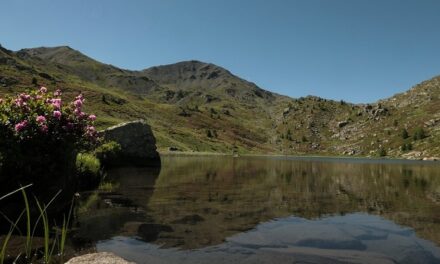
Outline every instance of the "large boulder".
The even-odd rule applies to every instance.
[[[121,151],[117,163],[112,165],[124,166],[128,165],[145,166],[160,166],[160,157],[156,147],[156,140],[150,126],[143,120],[137,120],[116,125],[107,129],[102,132],[105,141],[115,141],[121,145]]]

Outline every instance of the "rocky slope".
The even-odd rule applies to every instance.
[[[355,155],[364,156],[388,155],[420,158],[440,155],[440,77],[436,77],[415,86],[407,92],[370,104],[354,104],[334,101],[312,96],[296,99],[272,93],[234,75],[225,69],[213,64],[196,61],[189,61],[154,67],[139,71],[126,70],[98,62],[69,47],[25,49],[15,52],[0,47],[0,95],[16,92],[41,85],[54,89],[62,88],[68,97],[82,91],[88,99],[88,110],[98,114],[98,125],[104,128],[123,121],[146,119],[151,125],[157,138],[159,150],[175,149],[185,151],[227,152],[281,154]],[[405,128],[408,137],[401,136]]]

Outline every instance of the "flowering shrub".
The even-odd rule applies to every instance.
[[[39,166],[44,168],[46,173],[55,168],[63,169],[55,163],[71,163],[78,151],[93,146],[98,139],[96,130],[93,124],[97,116],[87,114],[82,111],[84,100],[83,95],[79,94],[72,102],[63,102],[60,89],[50,94],[44,86],[39,89],[0,99],[0,151],[2,158],[3,167],[9,167],[14,172],[22,172],[31,173]]]
[[[22,93],[15,97],[7,97],[0,100],[0,123],[1,129],[0,136],[12,141],[16,144],[26,141],[31,141],[43,139],[48,139],[58,141],[69,140],[75,142],[75,144],[87,144],[96,141],[97,137],[97,133],[92,121],[96,120],[96,115],[88,115],[82,111],[84,100],[82,93],[78,95],[73,102],[64,105],[61,96],[61,91],[58,90],[52,94],[47,92],[46,87],[42,87],[37,91],[32,91],[28,93]]]

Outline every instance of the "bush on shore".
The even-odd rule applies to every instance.
[[[76,157],[79,152],[93,148],[99,139],[94,124],[96,116],[87,114],[83,111],[84,98],[81,93],[70,102],[63,102],[61,91],[48,92],[48,88],[42,87],[38,89],[31,90],[17,95],[0,98],[0,138],[1,168],[0,181],[1,185],[11,188],[16,187],[13,185],[32,183],[37,184],[41,182],[46,183],[51,182],[54,187],[60,189],[57,182],[61,178],[72,179],[76,172]],[[66,179],[63,184],[68,184]]]

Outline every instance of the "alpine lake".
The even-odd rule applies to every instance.
[[[365,159],[277,157],[253,156],[238,157],[222,156],[187,156],[170,155],[162,157],[161,169],[141,168],[120,168],[108,171],[104,182],[99,190],[82,193],[76,207],[70,244],[77,252],[96,251],[108,251],[137,263],[381,263],[440,263],[440,163],[423,161]]]

